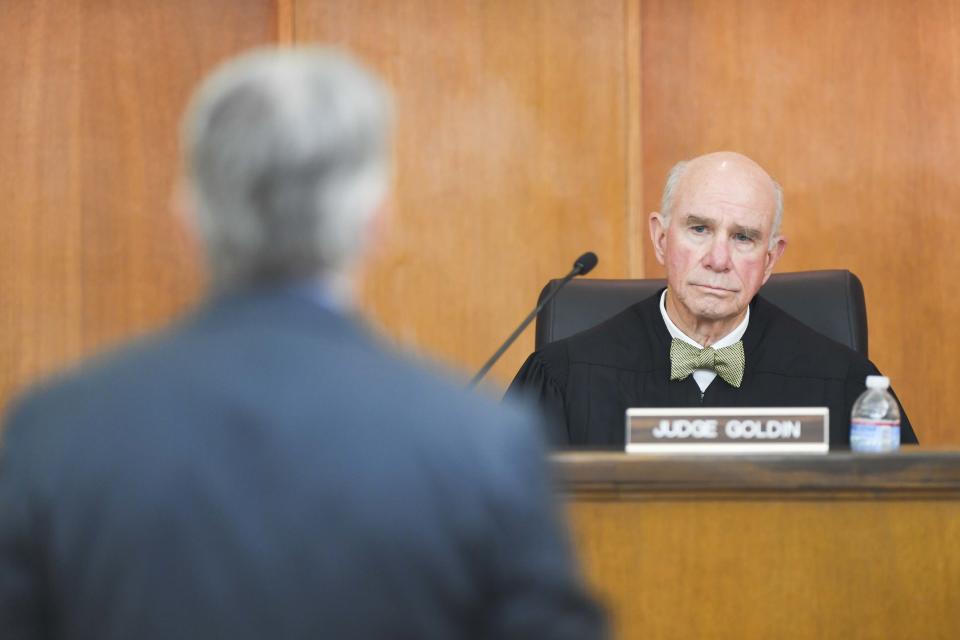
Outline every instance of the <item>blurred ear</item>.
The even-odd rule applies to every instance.
[[[196,218],[197,207],[192,188],[182,179],[177,179],[171,194],[169,207],[181,229],[195,242],[199,239]]]
[[[175,221],[174,225],[177,238],[181,241],[192,258],[199,258],[203,252],[203,242],[197,220],[197,206],[195,197],[192,189],[186,181],[179,179],[174,185],[170,198],[169,207]]]
[[[775,265],[784,252],[787,244],[787,238],[778,235],[772,248],[768,249],[765,256],[765,260],[764,277],[763,282],[765,283],[770,276]]]
[[[657,212],[652,212],[649,218],[649,227],[651,239],[657,260],[661,265],[665,265],[665,253],[667,229],[661,214]]]
[[[358,254],[343,275],[348,279],[355,297],[361,299],[372,284],[371,276],[384,268],[389,268],[391,254],[396,255],[397,238],[394,229],[394,218],[396,214],[396,205],[390,192],[377,206],[366,223],[365,234]]]
[[[376,208],[368,223],[363,259],[368,262],[377,260],[385,255],[388,251],[392,234],[396,212],[396,206],[392,194],[388,194]]]

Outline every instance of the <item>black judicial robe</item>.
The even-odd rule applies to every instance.
[[[818,333],[758,295],[751,302],[749,323],[743,338],[746,362],[741,388],[734,388],[717,376],[703,394],[692,376],[680,381],[670,381],[669,351],[671,337],[661,316],[658,293],[593,328],[548,345],[528,357],[506,394],[532,396],[545,412],[551,440],[559,447],[580,446],[623,447],[625,443],[625,412],[627,408],[660,407],[827,406],[830,412],[830,448],[849,446],[849,421],[853,403],[865,389],[866,375],[879,375],[878,369],[865,356]],[[901,443],[917,443],[917,438],[901,405]]]

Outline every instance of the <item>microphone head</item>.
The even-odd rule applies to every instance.
[[[590,272],[598,263],[598,258],[596,254],[592,252],[586,252],[577,259],[574,264],[574,269],[579,269],[578,275],[584,275]]]

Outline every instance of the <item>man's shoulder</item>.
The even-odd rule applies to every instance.
[[[138,383],[144,375],[154,372],[152,359],[171,354],[170,339],[165,332],[159,332],[135,339],[95,354],[37,381],[12,400],[7,417],[12,423],[44,412],[46,419],[39,422],[50,422],[59,412],[66,411],[75,418],[79,418],[84,406],[95,403],[99,398],[123,392],[125,386]]]
[[[756,348],[760,356],[757,365],[761,370],[765,368],[777,373],[788,373],[793,376],[843,379],[855,375],[859,376],[870,368],[869,360],[862,354],[816,331],[762,297],[758,297],[754,310],[763,320],[763,333]]]
[[[522,408],[507,406],[466,390],[462,377],[431,361],[399,352],[372,334],[346,338],[267,326],[252,333],[235,325],[205,326],[186,321],[93,357],[30,388],[12,403],[5,424],[12,439],[41,443],[47,451],[101,449],[104,442],[131,442],[130,456],[148,455],[136,440],[162,431],[168,445],[189,450],[201,431],[195,427],[228,419],[268,421],[292,429],[354,428],[358,439],[392,429],[405,434],[407,443],[451,450],[503,441],[503,430],[536,431],[532,415]]]
[[[116,441],[110,436],[123,432],[125,426],[136,427],[134,407],[149,412],[152,408],[143,401],[152,385],[149,379],[155,371],[153,364],[157,355],[169,352],[169,339],[158,332],[89,357],[83,361],[39,381],[11,400],[4,417],[2,428],[3,454],[20,468],[30,468],[29,475],[44,485],[55,483],[58,471],[71,459],[87,461],[94,466],[99,464],[100,456],[108,455]]]
[[[391,363],[393,383],[375,392],[384,393],[386,403],[395,408],[416,431],[443,432],[443,439],[452,438],[451,444],[458,447],[478,444],[478,440],[501,441],[504,431],[527,430],[534,434],[535,414],[522,402],[498,402],[486,393],[468,390],[464,375],[432,360],[396,353],[388,349],[380,355]],[[435,440],[432,435],[424,440]]]

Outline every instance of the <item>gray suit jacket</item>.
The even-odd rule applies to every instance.
[[[553,507],[537,428],[525,413],[480,399],[385,349],[354,322],[293,293],[265,291],[218,301],[175,327],[50,382],[17,404],[8,419],[0,461],[0,636],[6,640],[33,638],[149,639],[230,638],[588,638],[602,635],[602,617],[583,593],[570,560],[568,543]]]

